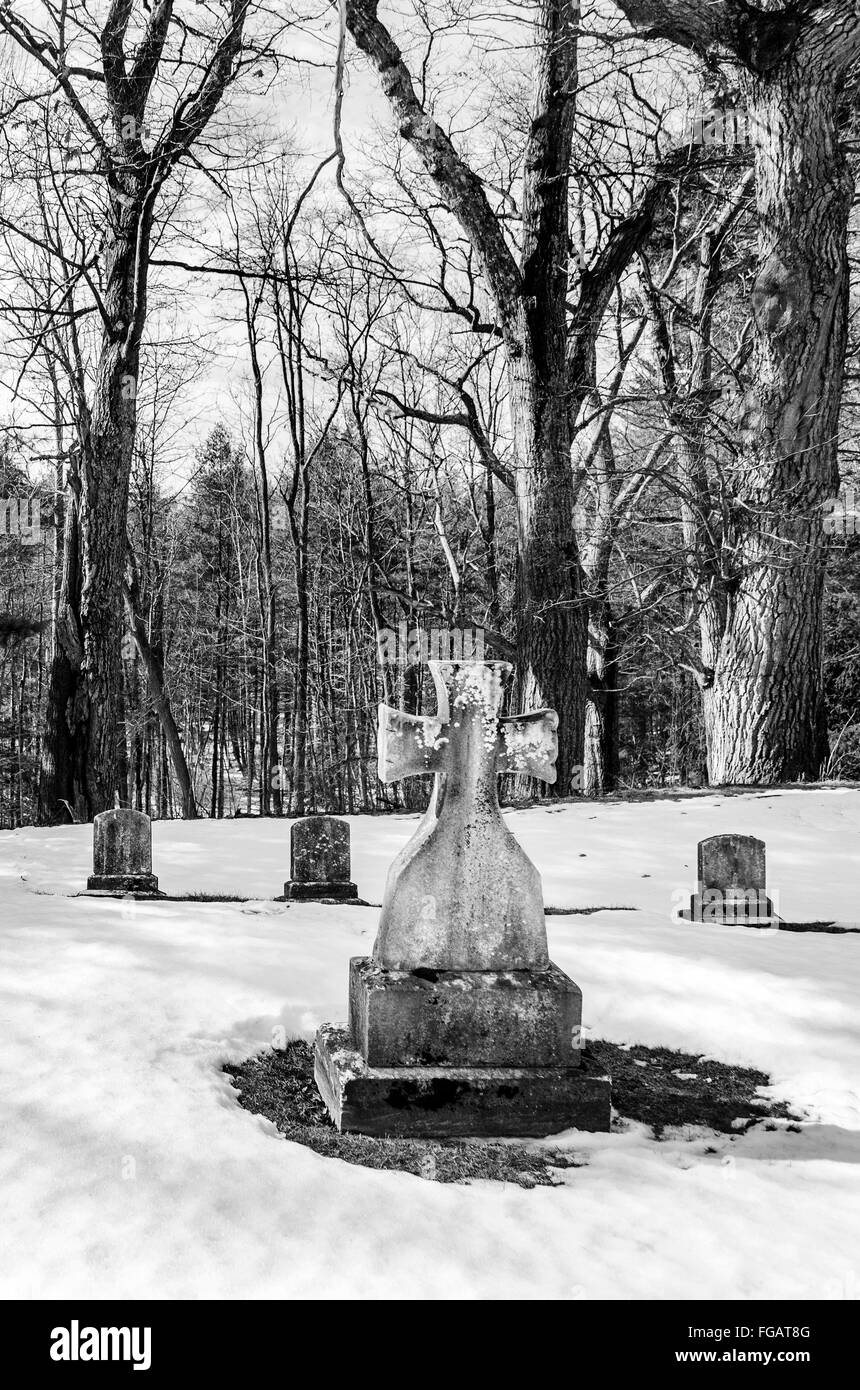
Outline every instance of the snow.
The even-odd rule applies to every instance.
[[[584,1021],[595,1037],[676,1047],[769,1071],[774,1093],[807,1113],[802,1133],[758,1130],[734,1137],[693,1129],[657,1143],[636,1123],[602,1136],[570,1133],[557,1140],[587,1159],[555,1188],[438,1184],[408,1175],[352,1167],[285,1142],[270,1123],[241,1110],[221,1066],[278,1040],[345,1016],[348,958],[371,948],[378,910],[273,902],[288,874],[289,823],[249,820],[154,825],[154,867],[164,891],[248,894],[248,903],[130,902],[78,897],[92,861],[90,826],[0,834],[0,1294],[6,1297],[685,1298],[857,1298],[860,1294],[860,936],[765,932],[673,921],[680,894],[694,889],[697,840],[726,830],[756,833],[767,843],[768,877],[784,919],[860,925],[855,899],[860,867],[860,791],[831,789],[536,808],[510,814],[509,822],[542,873],[547,905],[611,910],[547,917],[552,957],[584,988]],[[416,826],[416,816],[352,818],[353,874],[363,898],[379,903],[387,865]]]

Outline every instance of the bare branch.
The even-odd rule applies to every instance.
[[[506,334],[514,335],[514,308],[522,290],[522,280],[498,217],[491,207],[481,180],[458,153],[447,135],[419,102],[401,53],[388,30],[377,17],[377,0],[345,0],[346,23],[357,45],[371,60],[377,69],[383,91],[398,119],[400,134],[417,153],[453,215],[457,218],[480,258],[494,297],[500,322]]]

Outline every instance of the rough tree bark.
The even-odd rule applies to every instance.
[[[724,587],[725,614],[704,694],[710,777],[714,783],[766,783],[817,777],[826,754],[821,681],[821,607],[826,553],[820,507],[838,489],[837,432],[845,348],[848,293],[846,234],[853,186],[839,142],[836,122],[839,87],[860,52],[860,17],[849,0],[760,12],[737,0],[717,0],[705,7],[688,0],[616,0],[639,32],[668,38],[711,57],[728,57],[740,66],[754,143],[756,199],[759,223],[759,264],[753,295],[754,340],[751,381],[738,418],[739,447],[729,545],[736,559]]]
[[[260,545],[256,560],[257,579],[260,598],[262,638],[261,758],[260,809],[262,815],[270,815],[273,805],[277,814],[281,814],[283,805],[282,788],[274,775],[279,766],[278,731],[280,701],[277,678],[278,636],[276,584],[273,563],[271,502],[266,443],[264,435],[263,372],[260,361],[257,320],[266,282],[262,279],[252,295],[245,276],[239,271],[238,278],[244,301],[246,332],[250,361],[254,407],[253,426],[254,455],[259,473],[258,493],[260,528]]]
[[[616,789],[618,774],[618,720],[619,714],[618,681],[619,677],[617,641],[609,588],[610,562],[614,538],[614,514],[617,508],[618,482],[608,418],[599,426],[592,454],[592,474],[595,485],[595,517],[584,549],[583,564],[588,595],[588,638],[587,661],[588,694],[586,710],[582,789],[593,796]]]
[[[176,776],[181,799],[183,819],[197,818],[197,804],[180,734],[165,687],[163,662],[150,641],[146,623],[140,611],[140,582],[134,557],[129,548],[127,555],[127,568],[123,591],[126,618],[145,668],[151,697]]]
[[[74,700],[82,657],[79,618],[81,583],[80,537],[78,510],[80,491],[77,453],[64,454],[60,444],[54,505],[54,566],[52,604],[52,643],[48,674],[44,732],[41,751],[39,785],[39,818],[41,824],[62,823],[75,816],[73,789],[83,781],[84,771],[78,760],[82,751],[73,738],[65,713]],[[68,457],[68,478],[64,477],[63,457]]]
[[[285,500],[292,543],[296,594],[295,602],[296,642],[292,731],[290,815],[302,816],[307,813],[310,801],[308,771],[310,646],[310,586],[309,563],[310,477],[307,456],[294,460],[293,478]]]
[[[574,490],[570,456],[571,430],[567,351],[567,310],[569,225],[568,202],[570,158],[576,100],[578,5],[549,0],[537,9],[537,51],[531,128],[524,165],[522,242],[518,291],[507,311],[513,314],[507,332],[511,414],[516,463],[516,496],[519,550],[516,586],[518,657],[521,708],[549,706],[559,713],[558,791],[564,795],[575,789],[584,740],[586,619],[574,522]]]

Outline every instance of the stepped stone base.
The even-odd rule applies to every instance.
[[[152,874],[126,875],[93,875],[87,878],[87,893],[112,896],[123,896],[131,893],[142,896],[164,896],[159,892],[157,876]]]
[[[285,900],[302,901],[326,900],[331,901],[350,901],[358,898],[357,884],[343,881],[331,882],[301,882],[290,880],[284,884],[284,896]]]
[[[571,1128],[593,1131],[609,1131],[611,1111],[609,1078],[585,1065],[560,1067],[509,1067],[445,1066],[371,1067],[352,1044],[347,1029],[325,1024],[318,1029],[315,1052],[315,1080],[338,1130],[378,1136],[439,1137],[541,1137]]]
[[[709,925],[732,925],[764,928],[776,925],[778,921],[771,900],[762,893],[758,896],[751,894],[747,900],[724,897],[715,899],[713,890],[692,894],[690,914],[682,914],[692,921]]]

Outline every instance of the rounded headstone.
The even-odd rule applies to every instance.
[[[158,893],[158,882],[152,871],[151,822],[145,813],[129,809],[117,808],[100,813],[93,820],[93,873],[88,880],[88,891],[120,893]]]
[[[348,899],[357,897],[357,886],[350,881],[350,828],[346,822],[330,815],[312,815],[293,822],[291,829],[291,878],[285,885],[284,894],[289,899],[337,898]]]

